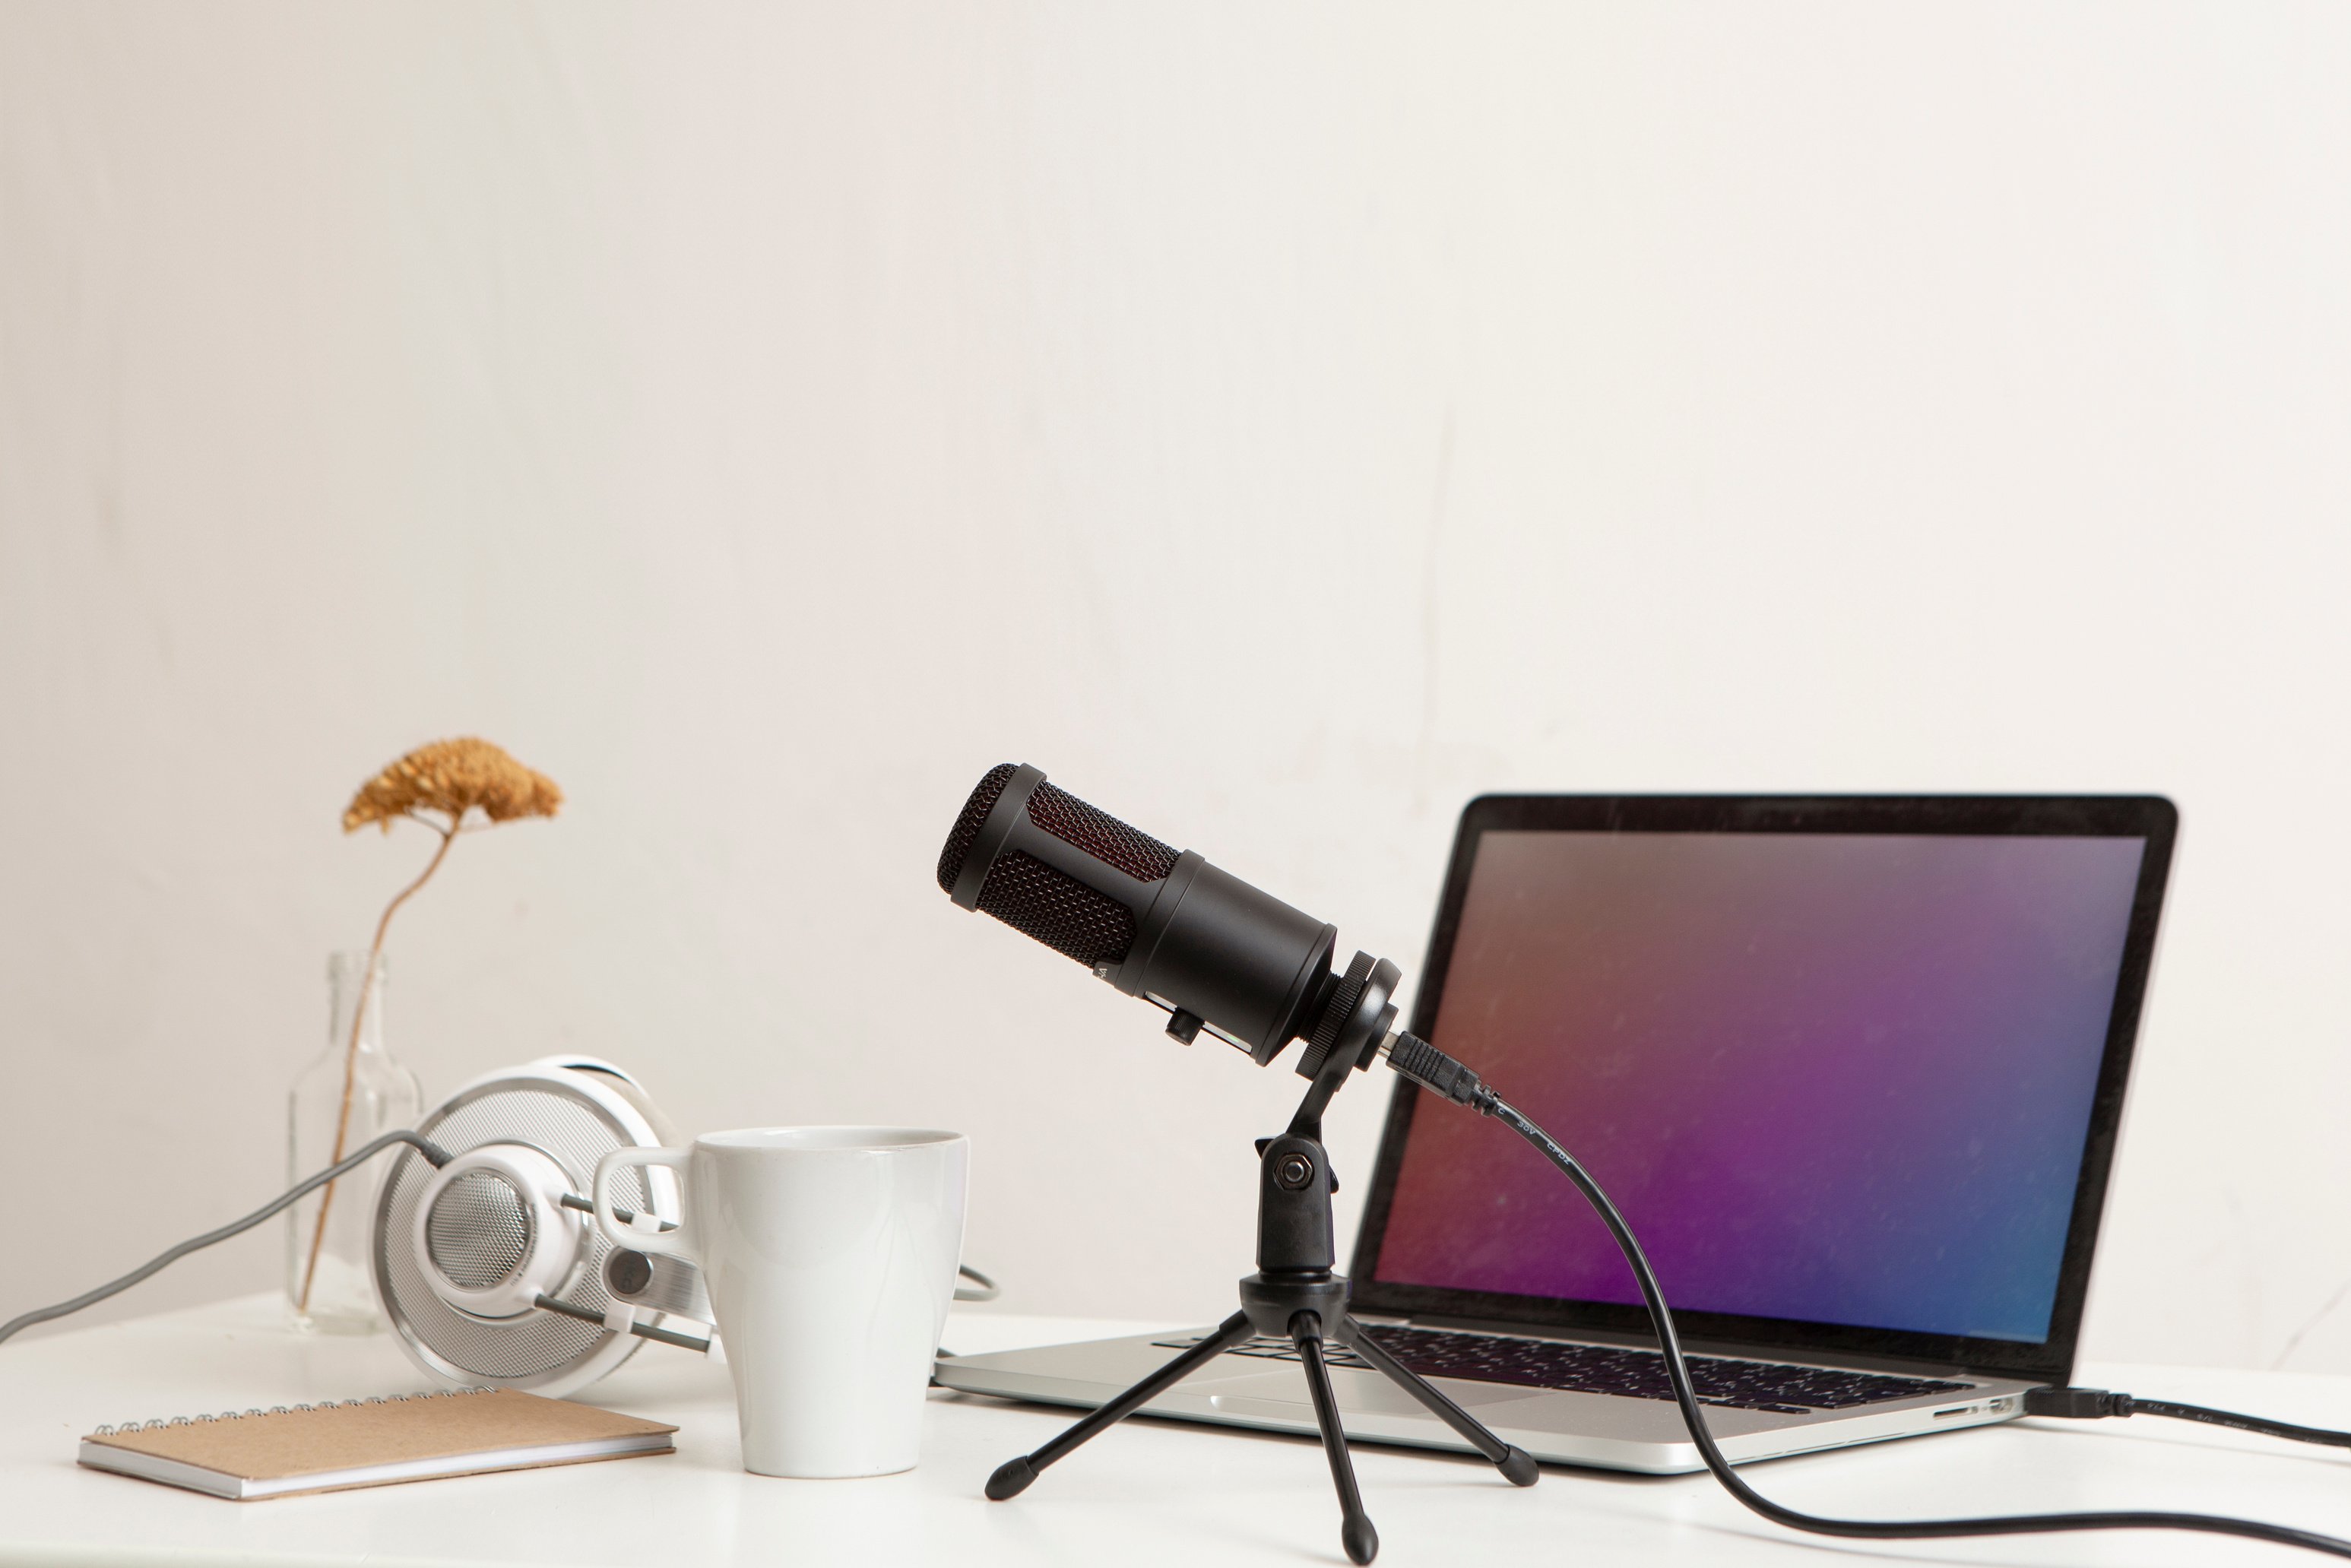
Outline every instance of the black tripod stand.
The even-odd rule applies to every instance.
[[[1343,1511],[1342,1543],[1353,1563],[1367,1565],[1377,1552],[1377,1534],[1363,1507],[1324,1358],[1325,1337],[1337,1339],[1441,1419],[1519,1487],[1534,1485],[1540,1472],[1531,1455],[1502,1441],[1437,1388],[1400,1363],[1348,1312],[1348,1282],[1332,1270],[1334,1253],[1331,1196],[1336,1186],[1321,1137],[1321,1114],[1353,1063],[1336,1053],[1322,1066],[1285,1134],[1259,1142],[1259,1270],[1238,1282],[1242,1307],[1206,1339],[1034,1451],[1006,1462],[990,1476],[985,1494],[994,1501],[1019,1495],[1045,1469],[1228,1350],[1259,1334],[1290,1340],[1299,1354]]]

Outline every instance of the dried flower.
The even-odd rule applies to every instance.
[[[480,738],[465,737],[431,743],[403,755],[360,788],[343,814],[342,824],[347,833],[372,821],[388,833],[394,821],[421,810],[445,812],[454,827],[470,810],[479,809],[493,822],[528,817],[554,817],[562,804],[562,791],[549,778],[522,765],[501,747]]]
[[[478,831],[464,826],[467,813],[479,809],[492,824],[526,817],[554,817],[562,803],[562,792],[551,779],[520,764],[501,747],[477,737],[433,742],[405,754],[361,787],[342,816],[347,833],[373,821],[388,834],[395,820],[411,818],[440,834],[442,841],[421,873],[390,901],[378,921],[365,974],[373,976],[393,915],[433,877],[460,833]],[[342,1098],[330,1161],[339,1165],[344,1157],[350,1126],[360,1025],[368,1011],[364,1000],[355,1011],[346,1051]],[[338,1184],[329,1181],[324,1188],[296,1310],[306,1312]],[[420,813],[431,811],[446,816],[445,825]]]

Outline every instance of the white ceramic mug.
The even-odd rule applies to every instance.
[[[961,1134],[908,1128],[845,1126],[753,1129],[705,1134],[688,1149],[632,1147],[605,1155],[594,1174],[593,1202],[598,1227],[619,1247],[688,1259],[703,1270],[735,1386],[745,1469],[757,1474],[808,1478],[864,1477],[906,1470],[916,1464],[926,1388],[960,1260],[969,1143]],[[671,1166],[683,1177],[683,1224],[664,1233],[622,1224],[613,1213],[612,1181],[624,1169],[650,1165]]]

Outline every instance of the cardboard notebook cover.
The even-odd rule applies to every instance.
[[[78,1459],[83,1465],[242,1500],[673,1451],[674,1427],[512,1390],[477,1389],[205,1418],[98,1432],[81,1439]]]

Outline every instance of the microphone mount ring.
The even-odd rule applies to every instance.
[[[1377,1042],[1385,1037],[1396,1011],[1389,1000],[1402,976],[1395,964],[1358,949],[1344,974],[1332,988],[1296,1067],[1299,1076],[1319,1080],[1323,1066],[1335,1056],[1358,1071],[1366,1070],[1377,1055]]]

